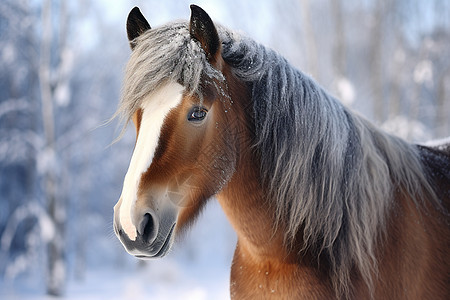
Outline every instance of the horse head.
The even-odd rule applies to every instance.
[[[191,80],[184,75],[174,79],[172,71],[165,74],[166,80],[160,80],[150,92],[144,93],[145,79],[137,84],[131,80],[126,81],[124,89],[134,89],[134,94],[143,94],[140,99],[128,113],[136,128],[136,143],[129,167],[125,177],[121,196],[114,208],[114,230],[128,252],[140,258],[162,257],[167,253],[180,229],[191,222],[204,205],[207,199],[219,192],[232,176],[236,166],[237,141],[232,137],[236,135],[236,127],[231,121],[235,109],[230,95],[234,85],[225,79],[227,72],[225,64],[221,56],[221,42],[215,26],[209,16],[199,7],[192,5],[189,26],[184,29],[189,31],[189,40],[183,41],[185,47],[197,48],[195,57],[183,57],[184,60],[200,60],[212,67],[213,77],[202,71],[198,80],[198,86],[194,91],[187,88],[185,82]],[[129,13],[127,24],[127,32],[132,52],[131,60],[137,67],[129,72],[135,76],[148,46],[147,38],[152,36],[152,29],[137,7]],[[164,64],[164,49],[157,53],[153,53],[151,57],[159,56],[159,61],[154,64]],[[155,42],[161,44],[160,50],[170,46],[171,41],[160,40]],[[122,101],[129,101],[125,92]],[[186,62],[181,60],[174,63],[178,65]],[[149,77],[156,74],[142,74]]]

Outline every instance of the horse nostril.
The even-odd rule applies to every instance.
[[[141,220],[139,231],[144,241],[149,242],[151,242],[156,234],[155,230],[155,226],[153,218],[150,213],[146,213],[143,217],[142,222]]]

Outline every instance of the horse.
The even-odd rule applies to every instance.
[[[128,253],[142,259],[160,258],[168,253],[176,238],[189,228],[210,198],[217,199],[238,236],[231,269],[230,296],[235,299],[450,299],[450,145],[434,147],[412,144],[384,132],[346,107],[305,74],[292,66],[281,55],[245,36],[214,23],[206,12],[192,4],[190,19],[152,28],[137,7],[130,11],[126,25],[131,55],[125,70],[122,94],[116,114],[125,126],[132,120],[136,129],[136,142],[119,200],[114,207],[114,231]]]

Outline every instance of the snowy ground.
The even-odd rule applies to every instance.
[[[229,299],[229,276],[232,257],[235,245],[235,236],[218,204],[211,203],[186,237],[176,243],[172,252],[162,259],[143,261],[138,260],[126,253],[115,237],[108,237],[93,250],[105,258],[101,263],[99,258],[88,263],[82,279],[74,279],[74,272],[70,272],[65,294],[62,299],[72,300],[125,299],[138,300],[142,299],[173,300],[179,299],[186,300]],[[0,281],[0,300],[36,300],[59,299],[45,295],[44,275],[31,272],[26,276],[22,276],[12,281]],[[92,253],[87,254],[92,257]]]
[[[128,299],[136,300],[145,299],[184,299],[188,300],[229,299],[228,275],[220,271],[215,273],[210,271],[202,273],[194,269],[188,270],[172,262],[157,261],[138,267],[134,270],[127,269],[120,273],[117,269],[95,271],[89,270],[82,281],[70,281],[63,299],[71,300]],[[33,300],[56,299],[55,297],[46,296],[41,287],[35,286],[29,282],[16,282],[12,284],[1,284],[0,298],[9,300],[22,299]]]

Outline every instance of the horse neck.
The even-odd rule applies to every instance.
[[[234,101],[233,108],[236,118],[235,122],[230,122],[234,125],[233,131],[237,133],[236,146],[238,155],[236,161],[236,169],[234,174],[227,185],[217,197],[229,220],[237,233],[241,250],[245,249],[253,255],[267,258],[286,257],[287,253],[283,246],[283,235],[278,233],[282,230],[274,231],[276,203],[269,198],[262,185],[260,171],[261,162],[257,154],[252,148],[254,129],[253,111],[249,88],[232,76],[228,76],[228,84],[232,98],[240,101]]]
[[[275,223],[275,217],[273,213],[275,210],[275,204],[267,198],[261,186],[257,169],[259,166],[255,157],[247,153],[240,159],[241,163],[237,166],[235,174],[227,185],[217,197],[224,211],[237,234],[240,246],[248,252],[254,255],[267,258],[280,256],[284,249],[282,249],[282,237],[274,232],[273,224]]]

